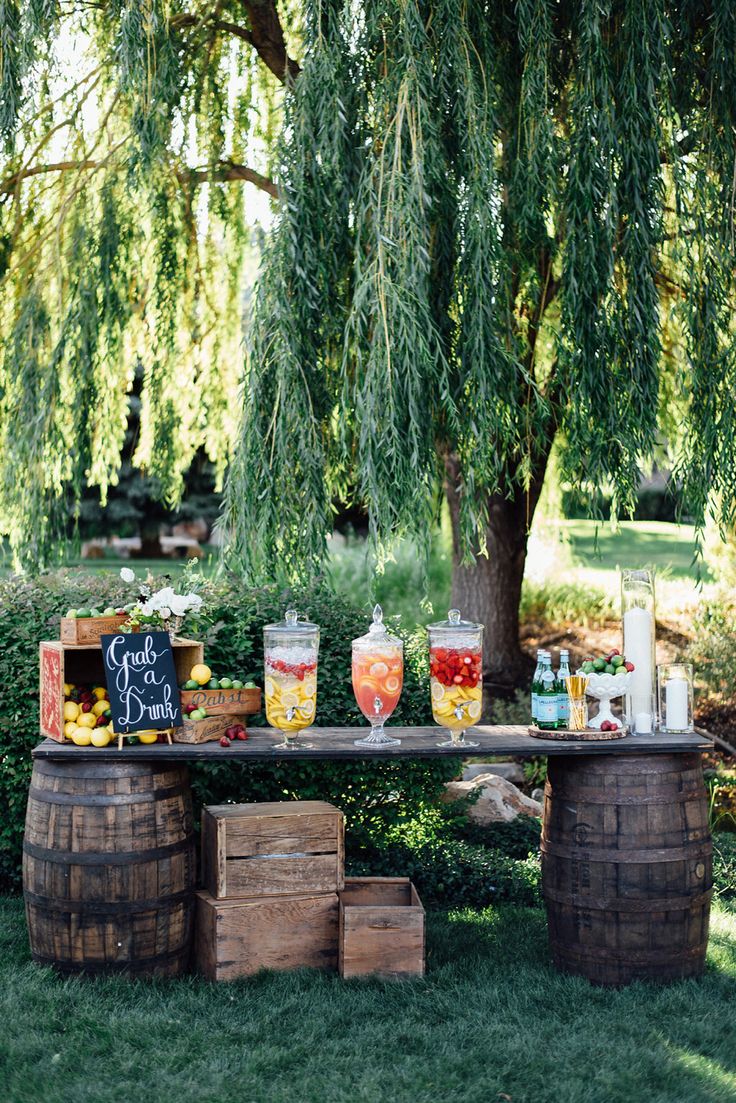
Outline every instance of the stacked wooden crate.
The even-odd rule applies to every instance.
[[[197,967],[210,980],[229,980],[253,974],[264,968],[285,970],[303,967],[338,968],[344,977],[374,974],[399,977],[424,973],[424,911],[415,889],[408,879],[344,878],[344,822],[342,812],[328,803],[307,801],[205,807],[202,822],[202,872],[205,889],[198,893],[195,944]]]
[[[305,801],[213,806],[204,808],[202,822],[202,873],[205,890],[198,893],[195,944],[198,969],[211,980],[229,980],[265,969],[330,968],[337,967],[339,918],[338,892],[344,885],[344,817],[340,810],[325,802]]]

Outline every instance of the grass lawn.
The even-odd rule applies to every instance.
[[[6,1103],[266,1103],[488,1103],[503,1099],[517,1103],[709,1103],[736,1099],[736,910],[715,909],[706,978],[661,988],[639,985],[611,993],[554,973],[547,961],[544,915],[541,909],[508,907],[428,916],[428,976],[413,982],[340,981],[338,977],[307,973],[263,974],[247,982],[213,986],[194,978],[160,983],[61,980],[29,961],[21,900],[0,900],[0,1098]]]

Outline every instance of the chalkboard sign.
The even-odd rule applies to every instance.
[[[101,636],[102,655],[107,677],[107,682],[113,725],[116,732],[127,733],[149,729],[162,730],[182,725],[181,707],[173,654],[169,635],[165,632],[144,632]]]

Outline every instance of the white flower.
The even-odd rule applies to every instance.
[[[135,572],[131,568],[127,567],[123,567],[120,571],[120,576],[123,581],[127,583],[135,582]]]
[[[185,615],[191,606],[189,597],[185,595],[180,595],[174,594],[170,602],[170,609],[174,616],[180,617]]]
[[[171,615],[171,609],[165,606],[158,610],[160,616],[162,620],[168,620]]]
[[[145,616],[149,616],[155,611],[153,605],[149,602],[145,602],[140,604],[138,608],[140,613]]]

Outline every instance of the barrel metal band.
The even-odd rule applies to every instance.
[[[26,903],[60,915],[82,914],[86,916],[113,916],[121,918],[129,915],[152,911],[156,912],[169,911],[192,902],[194,889],[193,888],[147,900],[128,900],[113,902],[107,902],[68,900],[42,895],[26,890],[23,895]]]
[[[180,960],[188,962],[190,955],[190,946],[185,942],[180,948],[154,955],[115,962],[101,961],[76,962],[72,961],[61,961],[56,957],[51,957],[32,952],[32,959],[39,964],[50,965],[58,972],[79,974],[116,973],[148,971],[154,966]]]
[[[41,803],[89,807],[123,805],[158,802],[176,798],[189,793],[190,789],[189,784],[183,783],[171,787],[138,792],[114,794],[82,794],[59,792],[52,790],[40,789],[32,785],[29,791],[30,798]]]
[[[544,855],[594,863],[610,862],[616,864],[646,864],[654,862],[694,861],[712,856],[712,843],[710,839],[698,840],[696,844],[674,848],[623,850],[604,848],[592,845],[584,846],[570,845],[551,841],[543,835],[540,844],[541,851]]]
[[[190,835],[176,842],[155,848],[121,852],[86,852],[64,851],[41,847],[24,839],[23,852],[33,858],[64,865],[94,865],[99,866],[122,865],[134,865],[165,858],[190,850],[194,858],[194,840]]]
[[[683,791],[674,789],[671,793],[664,791],[653,794],[619,794],[603,789],[576,790],[571,792],[556,787],[545,794],[550,799],[561,802],[570,802],[576,805],[597,804],[616,806],[667,805],[704,800],[706,793],[704,788]]]
[[[674,951],[672,947],[660,950],[646,950],[618,949],[611,947],[596,947],[584,944],[562,946],[558,943],[553,944],[553,957],[558,961],[578,964],[587,960],[603,962],[607,965],[621,963],[626,967],[632,965],[676,965],[681,959],[696,958],[705,956],[707,938],[695,947],[678,947]]]
[[[620,898],[581,896],[543,885],[543,894],[545,899],[577,910],[628,913],[643,913],[687,910],[708,904],[712,897],[712,888],[696,895],[654,899]]]

